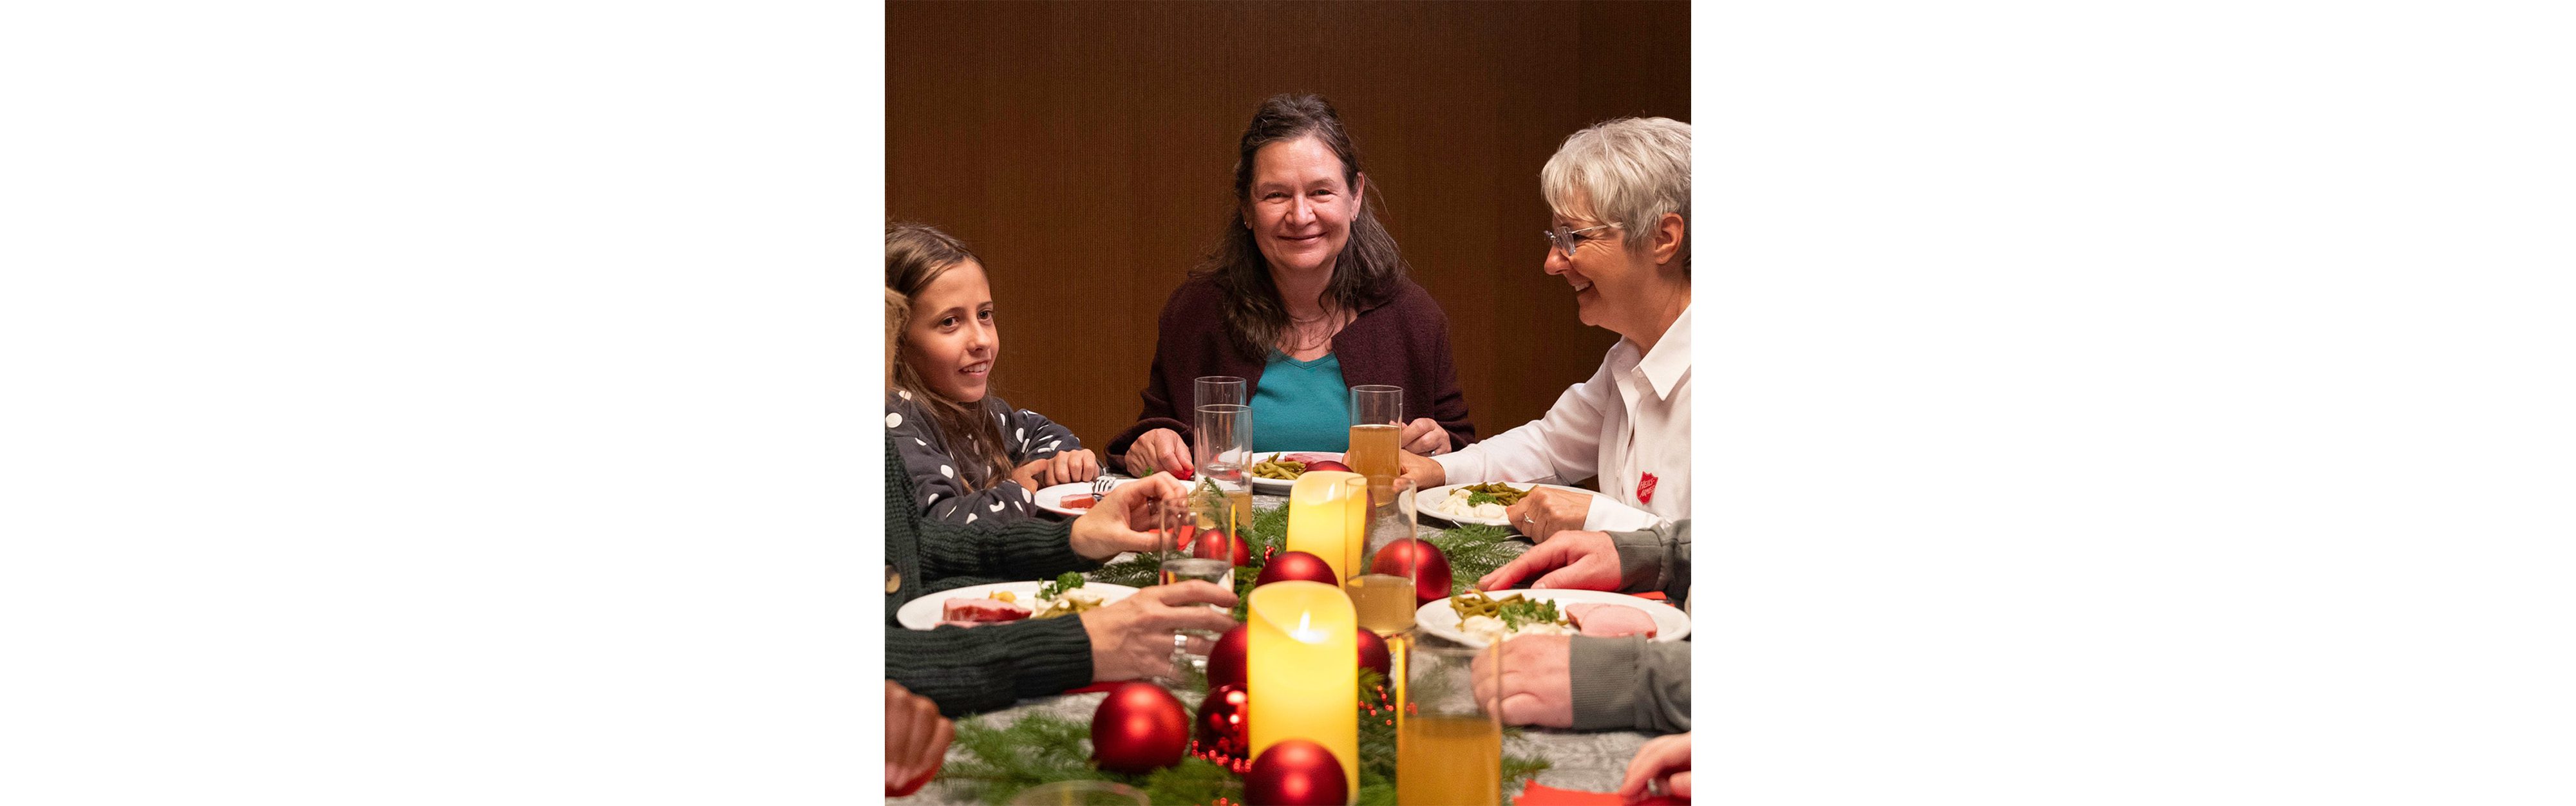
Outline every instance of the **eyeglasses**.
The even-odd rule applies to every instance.
[[[1615,222],[1607,224],[1571,230],[1562,225],[1541,233],[1548,239],[1549,243],[1569,260],[1573,258],[1573,252],[1580,242],[1588,237],[1602,237],[1600,236],[1582,236],[1582,233],[1605,228],[1621,228],[1621,224]]]

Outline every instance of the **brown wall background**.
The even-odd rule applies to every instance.
[[[1565,282],[1541,271],[1547,212],[1536,174],[1564,137],[1593,122],[1620,116],[1661,116],[1689,122],[1688,4],[1680,2],[1239,2],[895,2],[887,5],[887,215],[936,225],[964,239],[989,265],[1003,341],[995,392],[1070,427],[1095,449],[1133,421],[1155,346],[1154,318],[1191,265],[1233,219],[1230,181],[1236,139],[1261,99],[1280,92],[1320,92],[1341,111],[1372,184],[1369,202],[1400,244],[1415,276],[1449,314],[1458,373],[1481,437],[1536,419],[1566,387],[1589,376],[1616,335],[1580,324]]]

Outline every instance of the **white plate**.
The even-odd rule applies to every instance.
[[[1307,462],[1319,460],[1344,461],[1344,454],[1331,452],[1292,451],[1288,452],[1255,453],[1254,464],[1267,461],[1274,461],[1284,457],[1289,461]],[[1279,495],[1291,494],[1295,480],[1284,480],[1260,478],[1250,478],[1255,493]]]
[[[1653,619],[1657,627],[1657,635],[1650,640],[1661,642],[1676,641],[1690,634],[1689,615],[1665,603],[1614,592],[1564,589],[1489,591],[1488,596],[1499,599],[1516,593],[1529,601],[1555,601],[1561,611],[1569,603],[1601,603],[1625,605],[1643,611]],[[1416,625],[1426,632],[1473,647],[1484,647],[1486,642],[1459,630],[1461,620],[1447,598],[1420,606],[1416,614]]]
[[[1022,606],[1030,606],[1045,582],[1027,581],[968,586],[929,594],[906,603],[899,608],[897,618],[899,624],[912,630],[931,630],[940,623],[945,601],[955,598],[989,598],[994,592],[1010,591]],[[1082,588],[1101,594],[1105,604],[1116,602],[1136,593],[1138,589],[1134,587],[1091,581]]]
[[[1050,486],[1036,491],[1032,494],[1036,504],[1043,509],[1060,514],[1079,517],[1087,509],[1077,509],[1060,506],[1059,502],[1065,495],[1078,495],[1086,498],[1090,496],[1093,482],[1077,482]],[[1123,478],[1115,481],[1111,488],[1136,480]]]
[[[1649,512],[1631,507],[1601,493],[1561,485],[1514,483],[1505,483],[1510,487],[1526,491],[1535,488],[1550,488],[1589,496],[1591,500],[1586,519],[1585,530],[1610,532],[1639,530],[1655,526],[1661,519]],[[1445,485],[1421,491],[1417,494],[1421,514],[1455,523],[1511,527],[1515,525],[1505,520],[1452,514],[1434,503],[1443,501],[1453,490],[1466,485]]]

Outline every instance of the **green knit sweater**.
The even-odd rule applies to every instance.
[[[893,622],[900,605],[929,592],[985,582],[1047,579],[1069,570],[1097,568],[1071,551],[1069,521],[1022,520],[986,529],[925,521],[912,503],[916,498],[891,441],[886,448],[887,469],[886,536],[888,579],[885,665],[887,677],[936,702],[943,714],[954,716],[1006,707],[1021,698],[1051,695],[1092,682],[1089,638],[1078,617],[1032,620],[972,628],[942,627],[928,631],[909,630]]]

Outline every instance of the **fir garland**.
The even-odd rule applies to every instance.
[[[963,751],[964,759],[946,764],[938,778],[964,796],[992,804],[1004,804],[1022,790],[1048,782],[1070,780],[1106,780],[1142,789],[1153,804],[1243,803],[1242,779],[1227,768],[1197,756],[1185,756],[1179,764],[1140,776],[1100,770],[1090,760],[1089,725],[1049,714],[1028,714],[1007,727],[994,727],[977,718],[958,721],[952,748]],[[1356,791],[1360,806],[1394,806],[1397,744],[1393,707],[1375,670],[1359,669],[1358,740],[1360,779]],[[1523,783],[1551,766],[1544,758],[1506,754],[1501,760],[1502,789],[1506,802],[1517,795]],[[1195,702],[1204,698],[1204,678],[1198,678],[1176,693],[1195,726]],[[1507,740],[1523,735],[1518,727],[1503,730]]]
[[[1156,804],[1242,803],[1242,781],[1233,771],[1202,758],[1186,755],[1180,764],[1141,776],[1099,770],[1090,758],[1089,725],[1046,714],[1028,714],[1007,727],[993,727],[978,717],[957,722],[953,747],[963,751],[964,759],[945,766],[938,778],[968,797],[1000,805],[1022,790],[1048,782],[1070,780],[1108,780],[1138,787]],[[1357,802],[1363,806],[1394,806],[1397,742],[1390,696],[1375,670],[1359,669],[1360,715],[1357,746],[1360,757]],[[1513,532],[1499,526],[1461,525],[1427,538],[1450,562],[1454,595],[1526,550],[1526,544],[1512,543]],[[1253,565],[1236,567],[1236,621],[1245,618],[1248,598],[1265,554],[1285,550],[1288,507],[1258,510],[1244,538],[1252,545]],[[1089,576],[1093,581],[1144,587],[1158,582],[1159,561],[1148,553],[1105,565]],[[1506,755],[1500,761],[1506,803],[1529,780],[1552,765],[1542,757]],[[1176,694],[1195,726],[1196,709],[1208,688],[1203,674],[1185,668]],[[1506,740],[1523,735],[1518,727],[1506,727]]]

